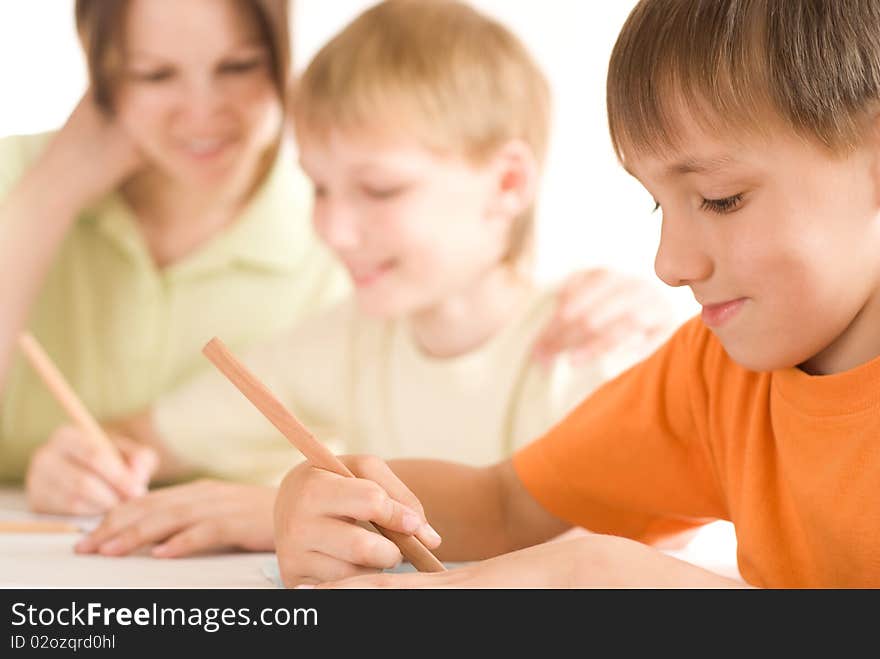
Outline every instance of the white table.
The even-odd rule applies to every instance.
[[[83,534],[77,533],[0,533],[0,588],[275,588],[261,570],[275,556],[270,553],[242,553],[216,554],[176,559],[157,559],[145,554],[114,558],[74,554],[73,546]],[[0,519],[44,519],[48,517],[27,513],[24,495],[20,490],[0,489]],[[51,517],[51,519],[68,519],[87,529],[96,521],[90,518],[65,518]]]
[[[0,588],[277,588],[264,573],[274,558],[273,553],[233,553],[174,559],[156,559],[145,553],[126,557],[109,557],[74,554],[73,547],[82,534],[0,534]],[[718,521],[701,529],[685,548],[664,552],[727,577],[741,579],[736,566],[736,542],[732,524]],[[22,491],[0,488],[0,519],[63,519],[73,521],[84,528],[93,527],[97,520],[93,518],[62,518],[28,513]]]

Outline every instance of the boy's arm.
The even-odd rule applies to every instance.
[[[364,526],[365,522],[416,536],[443,561],[477,560],[559,535],[568,526],[547,513],[523,489],[509,462],[490,467],[477,468],[439,461],[396,461],[390,464],[371,456],[346,456],[341,458],[357,478],[348,478],[304,464],[293,469],[282,482],[274,509],[275,541],[281,576],[288,587],[333,581],[395,566],[402,557],[394,543]]]
[[[484,559],[545,541],[567,530],[571,526],[547,512],[529,493],[521,483],[510,460],[488,467],[476,468],[453,463],[423,460],[389,461],[389,466],[416,496],[424,508],[428,521],[441,536],[444,541],[437,551],[438,557],[446,561],[460,561]],[[361,476],[371,479],[371,472],[368,468]]]
[[[437,573],[371,574],[320,584],[323,588],[624,588],[747,588],[748,584],[725,577],[669,556],[638,542],[614,536],[591,534],[568,540],[541,544],[456,569]]]
[[[276,505],[276,539],[282,578],[287,586],[319,584],[323,587],[361,588],[382,587],[688,587],[692,588],[743,587],[741,583],[671,557],[641,543],[615,536],[592,534],[565,541],[547,542],[568,526],[545,511],[523,487],[510,461],[486,468],[475,468],[436,461],[398,461],[386,464],[374,458],[349,457],[344,460],[359,479],[349,479],[312,469],[311,487],[306,476],[310,468],[298,467],[284,483]],[[388,541],[355,525],[344,525],[337,520],[302,517],[304,506],[328,506],[323,513],[346,512],[402,532],[407,531],[401,522],[405,510],[412,509],[425,516],[444,538],[439,548],[416,533],[443,561],[464,561],[488,558],[468,566],[443,573],[379,574],[362,566],[391,567],[399,554]],[[299,510],[288,516],[291,503]]]
[[[289,585],[335,581],[373,569],[393,566],[401,556],[392,543],[343,519],[369,521],[428,540],[425,518],[445,537],[437,556],[445,560],[474,560],[550,539],[567,527],[560,519],[601,533],[619,535],[648,543],[724,514],[724,499],[717,482],[711,452],[704,441],[701,367],[707,334],[697,322],[687,324],[662,350],[604,386],[543,437],[515,454],[510,462],[495,467],[476,469],[434,462],[394,462],[392,467],[377,459],[354,459],[350,466],[359,479],[345,479],[305,465],[291,471],[281,488],[275,510],[276,539],[283,580]],[[712,358],[720,358],[714,346]]]

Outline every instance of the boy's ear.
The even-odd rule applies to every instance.
[[[511,140],[498,149],[492,159],[496,177],[496,188],[490,211],[491,216],[512,220],[531,206],[535,198],[539,177],[537,160],[531,147],[523,140]]]
[[[868,133],[869,145],[873,153],[872,166],[872,175],[874,184],[876,201],[877,205],[880,206],[880,113],[876,113],[872,118]]]

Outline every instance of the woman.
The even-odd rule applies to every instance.
[[[39,338],[93,414],[103,420],[133,412],[201,367],[200,345],[216,333],[241,346],[269,335],[322,307],[345,289],[343,274],[314,240],[308,220],[310,191],[281,140],[284,92],[289,56],[286,3],[281,0],[176,2],[172,0],[116,2],[78,0],[77,21],[93,85],[61,131],[54,135],[6,139],[0,147],[0,290],[4,311],[0,324],[0,386],[3,392],[0,439],[0,473],[7,478],[21,477],[32,451],[66,421],[28,365],[13,357],[16,333],[26,326]],[[120,439],[125,461],[103,453],[96,458],[123,476],[134,468],[143,480],[150,454]],[[64,454],[74,460],[82,448],[73,442]],[[108,505],[126,492],[102,491]],[[57,483],[61,495],[72,494],[72,482]],[[82,480],[87,471],[63,472]]]
[[[0,321],[0,477],[20,478],[38,446],[27,477],[30,503],[38,511],[97,513],[143,491],[150,480],[190,476],[188,466],[175,460],[174,447],[143,445],[115,436],[119,451],[100,450],[70,426],[32,371],[13,354],[17,332],[27,327],[45,346],[94,415],[102,421],[129,415],[205,366],[199,349],[211,336],[220,335],[235,349],[251,344],[322,308],[345,289],[343,274],[315,240],[309,224],[310,193],[283,141],[282,106],[288,63],[287,6],[283,0],[190,0],[132,0],[108,3],[97,0],[77,0],[77,22],[89,64],[91,89],[59,133],[49,136],[7,139],[0,144],[0,291],[4,312]],[[668,316],[663,312],[634,323],[628,312],[656,310],[656,304],[638,304],[651,292],[618,279],[595,273],[574,278],[541,344],[543,354],[647,329],[665,330]],[[610,317],[609,324],[590,326],[590,317]],[[604,285],[597,288],[595,278],[605,276]],[[629,300],[620,307],[620,292]]]

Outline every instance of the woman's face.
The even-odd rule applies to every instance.
[[[117,117],[152,165],[174,181],[188,186],[209,187],[222,185],[256,167],[267,148],[277,140],[282,117],[280,98],[272,77],[271,53],[253,19],[233,0],[132,0],[126,18],[122,77],[114,100]]]

